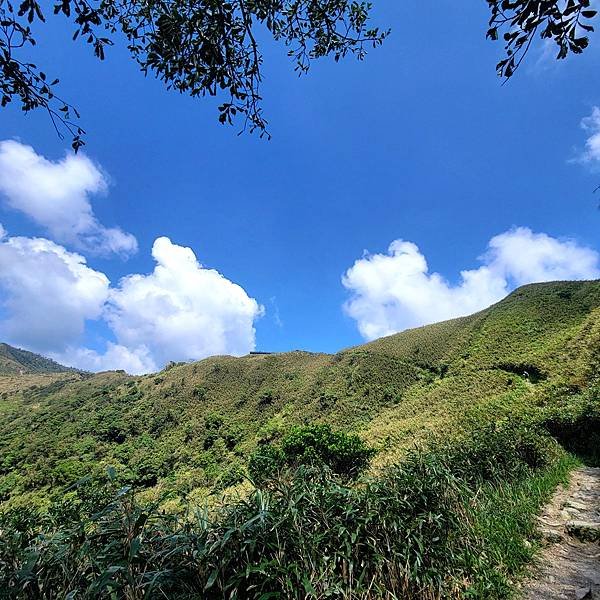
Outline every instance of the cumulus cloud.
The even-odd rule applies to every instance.
[[[134,374],[155,371],[171,360],[199,359],[216,354],[244,355],[255,348],[254,322],[262,313],[263,308],[240,287],[215,270],[201,265],[191,249],[174,244],[164,236],[155,241],[151,252],[157,264],[151,274],[134,274],[124,277],[116,287],[111,287],[106,275],[90,268],[83,257],[44,238],[5,237],[0,244],[0,338],[35,351],[47,353],[60,362],[88,370],[123,369]],[[86,321],[102,318],[114,336],[114,341],[108,341],[104,353],[80,346]]]
[[[438,273],[430,273],[426,259],[414,243],[397,239],[390,244],[387,254],[368,254],[355,262],[342,278],[342,282],[352,295],[344,305],[345,312],[355,320],[362,336],[370,340],[409,328],[469,314],[486,307],[499,300],[517,286],[527,283],[569,279],[594,279],[600,277],[600,256],[596,251],[582,246],[571,240],[560,240],[543,233],[533,233],[529,228],[519,227],[498,235],[490,240],[487,251],[480,259],[483,264],[477,269],[462,271],[459,284],[452,285]]]
[[[138,347],[134,350],[113,342],[108,342],[106,349],[102,354],[88,348],[71,346],[61,353],[53,353],[52,357],[63,364],[76,367],[83,370],[94,372],[112,370],[124,370],[129,373],[134,374],[148,373],[156,371],[160,368],[157,364],[147,348]]]
[[[83,333],[86,320],[99,318],[108,297],[109,281],[105,275],[88,267],[84,258],[46,239],[4,236],[0,241],[0,278],[1,302],[0,339],[23,346],[39,352],[61,351],[77,341]]]
[[[94,215],[90,200],[91,196],[104,193],[107,189],[106,177],[96,165],[82,153],[75,154],[69,153],[60,161],[51,161],[36,153],[33,148],[13,140],[0,141],[0,192],[4,197],[6,206],[23,213],[48,232],[55,241],[73,246],[81,251],[104,255],[114,253],[124,256],[134,253],[137,249],[137,242],[134,236],[117,228],[105,228]]]
[[[148,352],[159,365],[167,361],[195,359],[217,354],[243,355],[255,347],[254,321],[263,311],[255,299],[249,297],[243,288],[227,279],[216,270],[206,268],[198,262],[192,249],[174,244],[166,237],[160,237],[153,243],[152,254],[156,264],[153,272],[147,275],[130,275],[122,279],[118,288],[112,290],[106,313],[106,319],[120,344],[142,355]]]
[[[581,128],[588,133],[583,151],[579,153],[575,161],[584,164],[593,165],[600,162],[600,107],[594,106],[591,115],[581,120]]]

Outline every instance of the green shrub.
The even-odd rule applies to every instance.
[[[272,404],[276,399],[276,394],[270,389],[263,391],[259,396],[259,404],[264,406]]]
[[[203,448],[204,450],[208,450],[213,447],[216,442],[219,438],[219,436],[218,432],[213,431],[209,431],[206,435],[206,436],[203,443]]]
[[[555,459],[559,451],[555,441],[540,428],[518,419],[508,419],[483,426],[474,426],[469,434],[468,443],[456,444],[453,448],[450,459],[454,471],[462,478],[473,480],[488,481],[500,478],[514,478],[526,475],[528,471],[545,467]]]
[[[301,465],[310,465],[325,466],[341,477],[356,478],[367,465],[376,451],[369,447],[357,436],[334,430],[328,425],[312,425],[293,428],[281,441],[279,445],[263,445],[254,452],[249,461],[249,473],[256,484],[261,484],[274,478],[284,469],[294,469]]]
[[[241,427],[237,426],[230,426],[221,431],[221,435],[228,450],[233,450],[238,443],[243,437],[243,431]]]
[[[281,447],[270,444],[265,444],[255,451],[250,457],[248,464],[248,471],[253,482],[258,486],[263,485],[267,482],[275,479],[284,467],[286,463],[286,456]]]
[[[569,450],[577,454],[591,464],[600,465],[600,385],[591,388],[582,394],[566,398],[554,403],[544,410],[540,419],[540,424],[554,437]]]
[[[194,387],[193,392],[192,391],[193,395],[194,396],[200,400],[204,400],[206,397],[207,391],[203,386],[199,385],[198,385]]]
[[[217,480],[217,488],[222,490],[235,485],[241,482],[245,479],[245,471],[241,464],[234,462],[226,468]]]
[[[356,485],[321,463],[301,465],[267,487],[209,511],[192,511],[178,516],[165,514],[157,505],[141,505],[130,488],[114,489],[110,497],[91,480],[68,494],[43,514],[26,508],[0,513],[0,594],[7,598],[163,598],[220,600],[224,598],[299,600],[323,598],[402,598],[408,600],[443,598],[500,598],[510,594],[508,583],[529,556],[521,536],[531,533],[537,510],[564,471],[540,470],[535,449],[531,460],[530,448],[544,445],[548,437],[531,427],[513,425],[509,428],[499,427],[499,432],[464,439],[459,446],[441,445],[427,452],[411,451],[401,463]],[[279,446],[268,446],[261,456],[286,457],[285,450],[301,455],[300,442],[307,441],[314,447],[338,437],[333,432],[314,427],[296,430]],[[483,458],[486,451],[491,458],[509,452],[502,466],[493,470]]]
[[[218,414],[214,413],[209,413],[211,414],[206,415],[204,420],[205,422],[205,428],[208,430],[219,430],[222,426],[224,424],[224,420],[222,416]]]

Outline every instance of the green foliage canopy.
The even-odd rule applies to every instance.
[[[155,598],[245,598],[249,600],[339,598],[502,598],[509,596],[509,583],[531,556],[532,547],[523,541],[533,533],[537,511],[571,465],[554,455],[555,444],[538,428],[516,423],[475,431],[476,439],[466,437],[459,446],[444,444],[426,452],[414,451],[376,477],[365,477],[359,486],[339,477],[326,467],[300,467],[268,488],[253,490],[247,498],[234,498],[211,511],[197,509],[181,515],[166,514],[157,504],[141,504],[128,487],[113,490],[87,481],[56,500],[46,512],[40,513],[28,506],[0,512],[0,596],[8,598],[100,597]],[[534,454],[522,453],[525,438],[543,455],[555,457],[543,466]],[[485,455],[504,457],[502,461],[489,461]]]
[[[145,74],[152,73],[169,87],[192,96],[222,95],[224,101],[219,107],[221,123],[231,123],[236,115],[242,115],[244,128],[265,133],[267,124],[262,114],[260,90],[262,58],[258,40],[264,28],[276,40],[284,43],[297,71],[306,73],[313,59],[331,55],[336,61],[351,53],[362,60],[368,45],[379,45],[388,33],[368,25],[371,4],[363,1],[336,0],[198,0],[191,2],[176,0],[55,0],[53,14],[60,14],[71,20],[75,27],[73,39],[81,38],[91,45],[96,56],[101,60],[117,35],[124,35],[131,55]],[[83,144],[83,131],[72,119],[78,113],[72,106],[55,95],[54,88],[58,80],[51,81],[42,70],[22,57],[22,48],[36,44],[32,26],[45,20],[45,14],[37,0],[23,0],[18,7],[7,0],[0,0],[0,90],[2,107],[18,97],[25,112],[38,108],[46,109],[56,126],[64,126],[72,136],[75,151]]]
[[[284,468],[296,468],[302,465],[310,465],[323,466],[332,470],[335,474],[349,478],[355,478],[367,465],[375,453],[374,449],[368,447],[359,436],[339,431],[334,431],[328,424],[317,424],[301,427],[295,427],[282,439],[279,445],[261,445],[251,456],[248,467],[251,476],[257,484],[277,477]]]
[[[173,497],[198,501],[237,483],[247,474],[248,459],[258,448],[264,453],[281,451],[282,440],[295,428],[326,423],[334,430],[358,436],[378,452],[373,461],[376,468],[402,457],[406,449],[435,435],[452,439],[477,425],[542,411],[551,433],[570,448],[577,439],[597,439],[572,414],[590,385],[600,385],[600,281],[537,284],[520,288],[500,303],[475,315],[411,330],[332,355],[295,352],[264,356],[216,357],[135,378],[118,372],[89,375],[74,372],[0,376],[0,505],[45,505],[84,475],[100,476],[107,466],[115,467],[120,484],[133,486],[148,499],[168,491]],[[593,396],[585,422],[591,424],[598,410]]]
[[[565,59],[569,53],[581,54],[588,45],[589,41],[586,34],[595,30],[589,21],[598,13],[590,8],[591,0],[495,0],[487,0],[491,13],[487,37],[494,40],[498,39],[500,30],[505,30],[503,36],[507,56],[497,64],[497,71],[500,76],[507,78],[512,76],[521,63],[538,33],[542,39],[553,41],[558,47],[557,59]]]
[[[53,12],[69,19],[74,26],[74,39],[85,39],[99,59],[104,59],[106,49],[119,35],[124,37],[131,55],[145,74],[151,73],[164,82],[167,87],[192,96],[220,96],[219,122],[231,124],[239,115],[242,119],[242,128],[267,134],[267,123],[262,113],[260,88],[263,59],[261,48],[265,33],[286,46],[297,72],[306,73],[313,59],[330,56],[336,61],[350,54],[362,60],[368,47],[381,44],[389,32],[370,25],[371,4],[363,0],[198,0],[191,2],[176,0],[55,0]],[[58,82],[27,59],[26,49],[36,44],[33,26],[45,21],[45,12],[36,0],[22,0],[18,6],[7,0],[0,0],[0,105],[5,106],[15,98],[25,112],[38,108],[46,109],[60,136],[65,129],[73,138],[72,145],[76,151],[83,143],[84,130],[75,121],[79,116],[74,106],[57,96],[54,88]],[[510,78],[521,63],[537,34],[557,44],[559,60],[571,53],[580,54],[588,45],[587,33],[594,31],[590,21],[597,13],[590,8],[590,0],[486,0],[490,10],[488,37],[495,40],[503,30],[507,56],[497,64],[500,77]]]

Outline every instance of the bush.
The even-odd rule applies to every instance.
[[[218,478],[216,483],[218,489],[223,490],[242,482],[245,478],[245,472],[243,467],[238,463],[234,462],[225,469]]]
[[[256,450],[250,457],[248,464],[248,469],[250,477],[256,486],[264,485],[267,482],[275,479],[286,464],[286,457],[281,447],[269,444],[267,444]]]
[[[600,386],[595,386],[584,393],[560,402],[553,403],[551,407],[546,408],[540,419],[540,424],[554,437],[569,450],[577,454],[591,464],[600,465]]]
[[[263,406],[272,404],[276,399],[276,394],[270,389],[263,391],[259,396],[259,405],[263,405]]]
[[[175,516],[166,514],[156,505],[140,505],[131,489],[114,490],[110,500],[90,482],[60,501],[44,515],[26,508],[0,514],[0,595],[9,598],[173,598],[238,599],[401,598],[409,600],[441,598],[496,598],[508,593],[507,582],[528,554],[523,552],[509,566],[506,560],[524,532],[529,532],[544,494],[533,494],[540,486],[535,471],[541,465],[538,454],[549,438],[531,426],[503,423],[464,439],[459,446],[444,444],[425,452],[411,451],[403,462],[357,484],[334,472],[314,455],[336,458],[330,462],[347,467],[349,455],[365,456],[365,446],[352,437],[321,427],[297,428],[276,446],[266,446],[260,456],[275,462],[307,457],[302,448],[310,447],[309,462],[288,470],[289,475],[222,506]],[[543,489],[550,490],[556,481],[549,478]],[[502,456],[504,461],[495,469],[492,464]]]
[[[195,386],[192,392],[193,396],[194,396],[200,400],[204,400],[206,397],[207,393],[206,389],[202,386],[200,385],[196,385],[198,386]]]
[[[528,471],[545,467],[555,459],[559,451],[555,441],[543,430],[537,426],[518,420],[506,420],[472,428],[467,443],[454,445],[449,458],[453,470],[458,476],[471,481],[487,481],[516,478],[527,475]]]
[[[337,475],[351,479],[356,478],[367,465],[375,453],[375,450],[367,446],[358,436],[332,430],[329,425],[311,425],[293,428],[281,441],[279,445],[263,445],[254,452],[249,461],[249,472],[254,482],[258,485],[263,484],[277,477],[283,469],[294,469],[302,465],[325,466]]]

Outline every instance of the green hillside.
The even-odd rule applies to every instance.
[[[32,374],[69,372],[73,370],[58,363],[52,360],[31,352],[13,347],[4,343],[0,343],[0,376],[18,374]]]
[[[600,341],[600,281],[537,284],[522,287],[494,306],[472,316],[414,329],[331,355],[297,352],[241,357],[215,357],[192,364],[175,365],[151,376],[131,377],[119,371],[88,376],[73,376],[2,393],[0,401],[0,499],[3,503],[40,502],[85,475],[100,473],[110,465],[124,482],[137,486],[149,498],[166,492],[198,499],[242,482],[249,454],[261,443],[277,440],[294,425],[321,422],[340,430],[357,433],[379,452],[372,466],[376,469],[402,456],[406,449],[434,434],[438,437],[459,437],[477,423],[529,412],[561,399],[567,389],[571,395],[584,389],[598,369]]]
[[[173,364],[156,374],[135,378],[122,372],[37,374],[0,377],[0,598],[140,598],[284,600],[373,600],[508,599],[514,597],[515,586],[540,546],[535,515],[579,461],[600,462],[600,281],[547,283],[522,287],[499,303],[472,316],[407,331],[331,355],[304,352],[212,358],[192,364]]]

